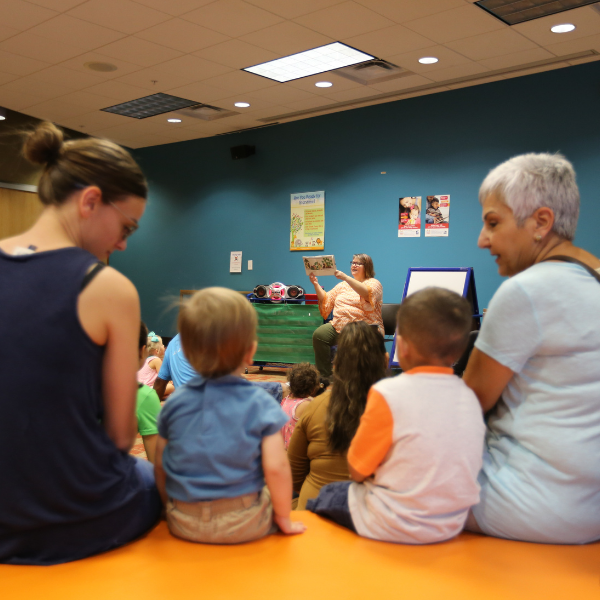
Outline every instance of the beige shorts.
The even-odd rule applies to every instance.
[[[169,529],[174,536],[194,542],[221,544],[233,544],[256,540],[278,530],[273,523],[273,512],[270,494],[266,485],[262,491],[233,498],[191,503],[169,499],[167,505],[166,513]]]

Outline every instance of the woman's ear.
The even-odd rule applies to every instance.
[[[534,221],[534,234],[539,235],[543,238],[552,230],[555,221],[554,212],[550,207],[540,207],[530,216]]]
[[[89,218],[94,214],[102,203],[102,191],[96,186],[90,186],[83,189],[80,193],[78,201],[79,214],[84,218]]]

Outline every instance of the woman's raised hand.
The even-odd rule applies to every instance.
[[[312,284],[316,286],[318,285],[318,278],[312,271],[309,275],[309,278]]]
[[[345,281],[349,278],[348,277],[344,272],[337,270],[336,270],[334,274],[335,277],[341,280]]]

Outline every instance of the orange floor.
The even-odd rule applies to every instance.
[[[590,600],[600,598],[600,544],[584,546],[553,546],[511,542],[465,533],[452,541],[431,546],[411,547],[367,540],[310,513],[293,513],[307,524],[308,532],[295,538],[277,535],[246,545],[223,547],[188,543],[171,537],[163,521],[145,538],[118,550],[78,562],[51,567],[21,567],[0,565],[0,599],[7,600],[164,600],[180,599],[233,600],[275,599],[280,600],[396,599],[401,600],[539,600]]]

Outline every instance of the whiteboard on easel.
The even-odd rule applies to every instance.
[[[427,287],[437,287],[444,288],[457,293],[462,296],[465,294],[465,286],[467,282],[468,270],[447,271],[437,270],[416,270],[410,269],[406,284],[407,288],[403,296],[403,299],[408,296]]]
[[[443,268],[409,268],[404,288],[402,299],[416,292],[428,287],[438,287],[450,290],[468,299],[473,306],[474,317],[480,317],[475,286],[473,268],[469,267]],[[399,367],[396,343],[396,335],[394,335],[389,367]]]

